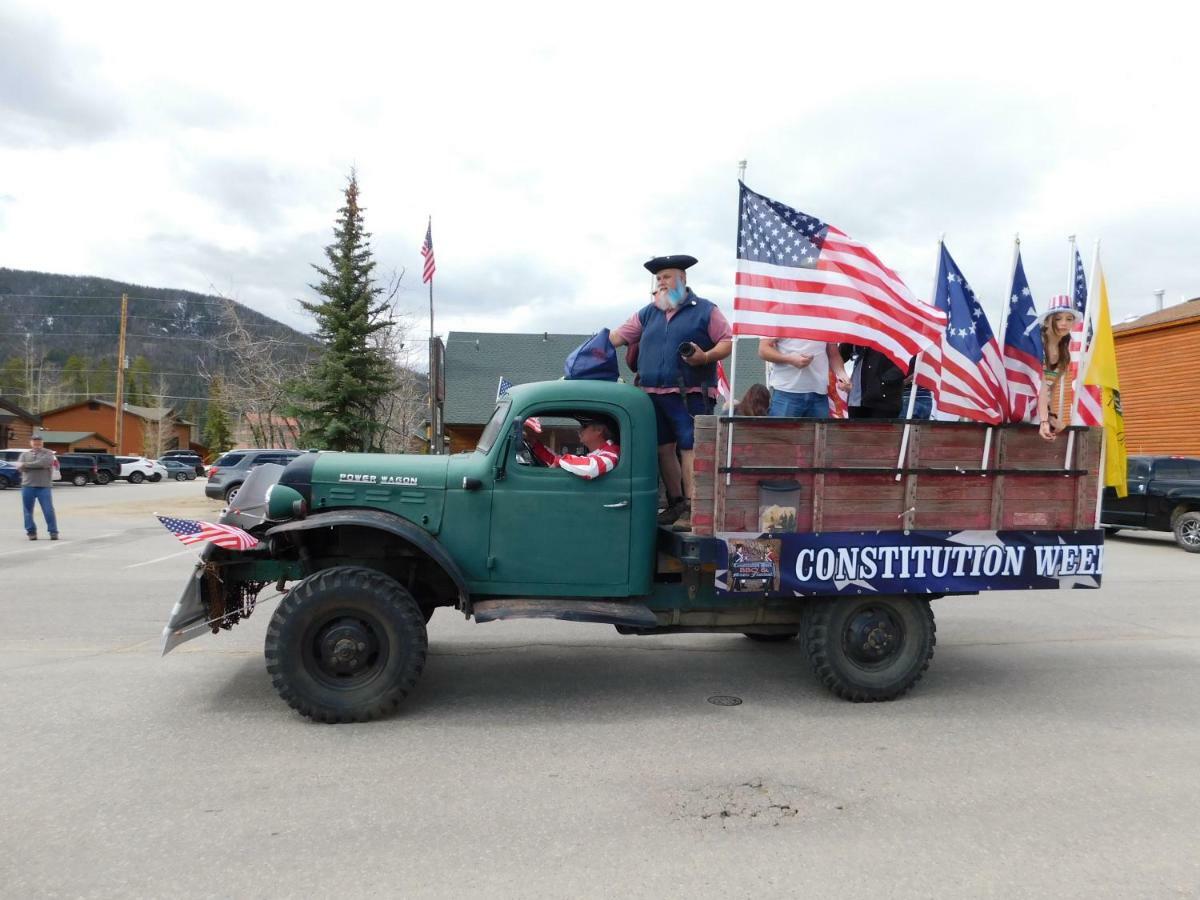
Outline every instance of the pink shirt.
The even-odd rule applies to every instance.
[[[708,335],[714,346],[723,341],[732,340],[733,334],[729,322],[720,310],[714,305],[710,317],[708,328]],[[623,338],[626,344],[631,345],[639,342],[642,332],[642,325],[639,315],[640,309],[613,332]],[[649,393],[677,393],[679,389],[671,387],[642,387]],[[666,318],[669,322],[679,310],[675,308],[666,313]],[[702,388],[694,387],[688,392],[700,392]]]

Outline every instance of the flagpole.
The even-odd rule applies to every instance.
[[[1079,402],[1079,393],[1082,387],[1086,371],[1091,362],[1092,346],[1081,348],[1080,359],[1072,387],[1073,393],[1071,415],[1071,426],[1075,425],[1078,418]],[[1099,264],[1099,254],[1100,240],[1096,239],[1094,246],[1091,279],[1088,290],[1082,333],[1086,336],[1088,323],[1093,321],[1096,286]],[[1064,469],[1071,469],[1075,433],[1072,429],[1068,434],[1067,448],[1064,463]]]
[[[1067,296],[1072,299],[1073,306],[1075,271],[1076,235],[1072,234],[1069,238],[1069,254],[1067,288]],[[1065,379],[1059,379],[1058,418],[1060,426],[1062,426],[1065,403]],[[1067,367],[1066,371],[1069,371],[1069,356],[1066,362]],[[1045,347],[1042,352],[1045,354]]]
[[[917,382],[917,374],[921,360],[925,355],[925,350],[921,350],[914,361],[912,369],[913,378],[910,387],[909,400],[905,416],[906,421],[903,433],[897,464],[898,471],[903,467],[911,430],[911,419],[918,387]],[[945,232],[939,235],[931,296],[931,301],[936,298],[941,267],[942,249],[944,242]],[[895,481],[900,481],[902,476],[901,472],[897,471]]]
[[[442,449],[437,427],[437,383],[438,373],[434,371],[436,365],[433,288],[433,273],[429,278],[429,308],[430,326],[428,351],[429,355],[429,378],[430,396],[429,403],[430,425],[430,453],[434,455],[440,455]],[[431,215],[427,223],[427,235],[431,235]],[[432,248],[430,241],[430,253]]]
[[[734,415],[736,404],[736,368],[738,337],[735,327],[732,339],[731,365],[728,378],[729,386],[729,416]],[[729,422],[727,434],[726,463],[726,487],[730,486],[732,479],[732,458],[733,422]],[[740,160],[738,164],[739,196],[739,216],[741,207],[741,187],[744,181],[747,164],[747,160]],[[736,325],[736,304],[733,312]]]

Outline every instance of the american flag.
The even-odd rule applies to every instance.
[[[990,424],[999,424],[1008,418],[1008,397],[1005,368],[998,344],[982,307],[969,284],[943,244],[941,250],[935,299],[936,305],[947,313],[948,321],[940,346],[931,347],[918,361],[914,381],[933,390],[939,411]]]
[[[1076,248],[1071,301],[1072,305],[1079,314],[1074,325],[1070,345],[1071,363],[1070,376],[1073,382],[1078,364],[1092,337],[1092,327],[1090,321],[1086,324],[1087,338],[1085,342],[1084,336],[1087,302],[1087,287],[1085,275],[1080,255]]]
[[[722,400],[722,406],[728,408],[732,406],[732,400],[731,389],[728,381],[721,361],[717,361],[717,391]]]
[[[231,525],[210,523],[164,516],[155,514],[159,521],[185,545],[207,542],[211,542],[220,547],[233,550],[246,550],[259,545],[258,539],[241,529]]]
[[[436,270],[431,231],[431,218],[428,225],[424,242],[421,249],[421,254],[424,258],[424,266],[422,279],[423,283],[430,283]]]
[[[831,369],[828,376],[827,395],[829,401],[830,417],[842,419],[848,418],[848,392],[844,392],[839,388],[836,376]]]
[[[496,395],[497,402],[502,396],[506,395],[513,386],[513,384],[504,377],[501,376],[498,383]]]
[[[1009,295],[1003,350],[1004,365],[1007,376],[1010,408],[1010,421],[1031,421],[1036,414],[1037,398],[1041,387],[1043,352],[1040,329],[1034,300],[1023,267],[1023,263],[1018,252]]]
[[[905,370],[911,358],[936,341],[946,325],[944,313],[916,299],[907,286],[868,249],[833,226],[741,186],[733,331],[738,334],[852,343],[873,347]]]

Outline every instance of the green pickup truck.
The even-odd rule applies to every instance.
[[[656,525],[659,494],[655,417],[646,395],[635,387],[607,382],[559,381],[517,386],[500,399],[473,452],[445,456],[315,453],[256,469],[220,520],[250,532],[260,543],[240,552],[207,545],[164,631],[164,653],[192,637],[229,628],[250,614],[269,584],[281,594],[264,642],[267,667],[279,695],[302,714],[324,722],[366,721],[392,712],[414,686],[426,662],[426,624],[437,607],[452,607],[478,622],[535,617],[613,624],[623,635],[732,631],[760,641],[798,641],[819,679],[839,696],[854,701],[890,700],[908,691],[926,670],[934,649],[933,598],[990,589],[1099,587],[1104,538],[1095,527],[1097,435],[1081,428],[1076,461],[1066,469],[1027,425],[998,428],[984,441],[984,427],[969,424],[762,419],[711,416],[698,418],[692,531],[680,532]],[[552,450],[571,449],[579,417],[607,422],[620,447],[619,461],[609,473],[590,481],[541,461],[526,442],[526,422],[535,418]],[[902,466],[895,459],[906,424],[911,434]]]

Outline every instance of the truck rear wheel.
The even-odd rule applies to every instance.
[[[393,712],[416,684],[426,659],[427,641],[424,616],[410,593],[392,578],[371,569],[346,566],[321,571],[296,585],[278,606],[267,629],[265,656],[275,689],[290,706],[309,718],[328,723],[365,722]]]
[[[803,631],[804,645],[814,672],[820,681],[836,695],[852,702],[887,701],[903,695],[919,681],[933,656],[935,641],[935,624],[929,601],[914,597],[854,597],[815,601],[809,609]]]
[[[1186,551],[1194,553],[1200,552],[1200,512],[1187,512],[1177,517],[1172,525],[1176,543]]]

